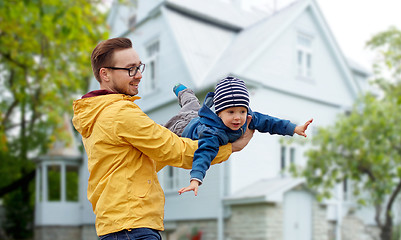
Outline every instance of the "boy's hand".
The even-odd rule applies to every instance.
[[[199,181],[195,180],[191,180],[190,185],[188,187],[182,188],[178,191],[179,195],[180,195],[185,192],[190,191],[194,191],[195,196],[197,196],[199,184]]]
[[[304,125],[300,125],[295,127],[294,132],[295,133],[302,136],[307,137],[307,134],[306,136],[305,132],[307,129],[310,123],[312,123],[313,119],[311,119],[307,121]]]

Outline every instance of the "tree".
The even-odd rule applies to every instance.
[[[292,169],[297,176],[302,175],[310,187],[317,190],[322,198],[330,198],[333,186],[346,180],[351,180],[353,192],[357,199],[359,204],[374,206],[376,215],[375,220],[381,231],[380,236],[382,240],[392,240],[393,225],[393,205],[401,191],[401,73],[401,32],[395,28],[391,28],[374,36],[366,45],[377,53],[378,58],[374,66],[374,82],[379,91],[375,94],[367,93],[356,102],[351,112],[338,117],[334,125],[329,127],[319,129],[318,133],[312,138],[312,148],[305,153],[308,159],[307,166],[301,170]]]
[[[100,9],[100,0],[95,1],[77,0],[64,1],[46,0],[0,0],[0,153],[0,198],[4,198],[5,205],[9,203],[17,208],[24,208],[29,201],[32,209],[32,189],[29,185],[34,176],[34,164],[29,160],[45,153],[56,139],[64,139],[66,135],[63,130],[63,115],[72,113],[72,100],[87,89],[89,80],[92,75],[90,65],[90,59],[91,51],[96,44],[107,37],[107,31],[105,23],[105,14]],[[20,230],[13,233],[21,235],[26,226],[21,226]]]

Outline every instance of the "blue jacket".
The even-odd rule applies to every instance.
[[[185,128],[182,134],[182,137],[190,138],[194,140],[198,140],[198,149],[195,151],[194,156],[191,173],[191,179],[203,180],[212,160],[214,159],[218,152],[219,146],[236,141],[239,138],[246,132],[247,122],[239,129],[234,131],[224,125],[223,121],[216,114],[212,109],[214,92],[209,92],[206,97],[203,105],[199,111],[199,117],[192,119],[188,125]],[[296,125],[287,120],[280,119],[249,110],[248,115],[252,115],[252,119],[249,125],[249,129],[254,129],[260,132],[265,133],[284,135],[293,135]]]

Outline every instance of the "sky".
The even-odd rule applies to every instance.
[[[352,59],[366,68],[370,69],[372,65],[375,53],[365,48],[365,43],[378,33],[387,30],[391,26],[395,26],[401,30],[401,17],[400,13],[401,7],[401,0],[316,0],[327,22],[342,51],[345,56]]]
[[[352,59],[367,69],[371,69],[375,55],[373,51],[368,50],[365,46],[366,42],[372,38],[377,33],[387,30],[392,25],[401,30],[401,17],[400,13],[401,7],[401,0],[315,0],[318,4],[333,34],[345,57]],[[267,7],[271,7],[275,5],[279,7],[286,5],[294,0],[245,0],[248,1],[253,1],[254,4]]]

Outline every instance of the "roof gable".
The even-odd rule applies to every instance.
[[[204,84],[208,85],[216,81],[216,76],[219,78],[232,74],[243,72],[257,59],[262,49],[267,48],[276,38],[281,33],[287,28],[293,18],[303,11],[307,2],[305,1],[298,1],[285,8],[273,15],[265,17],[264,19],[258,22],[239,33],[218,61],[220,63],[214,66],[205,79]]]
[[[170,8],[180,12],[185,13],[193,18],[203,19],[203,21],[207,21],[220,26],[229,28],[233,30],[240,30],[249,26],[258,21],[266,16],[266,12],[245,11],[237,7],[233,4],[227,3],[221,1],[211,0],[166,0],[166,6]]]
[[[233,31],[213,25],[207,22],[187,17],[181,13],[168,9],[163,10],[163,11],[178,48],[190,75],[195,86],[198,88],[202,87],[202,81],[206,76],[207,70],[212,68],[216,63],[216,61],[221,54],[229,45],[235,35]]]
[[[264,54],[273,44],[277,42],[279,37],[292,26],[302,14],[307,13],[313,18],[322,38],[326,45],[341,75],[342,82],[346,87],[351,98],[355,99],[361,90],[359,84],[352,75],[350,69],[346,60],[336,42],[322,14],[314,0],[300,0],[295,2],[273,15],[245,29],[238,34],[229,46],[217,61],[218,62],[204,79],[203,84],[210,85],[214,83],[219,79],[225,76],[230,75],[252,79],[258,81],[255,77],[248,77],[249,71],[253,64],[259,60],[262,54]],[[272,81],[269,87],[278,87]],[[260,81],[263,81],[264,76],[260,76]]]

